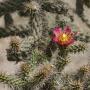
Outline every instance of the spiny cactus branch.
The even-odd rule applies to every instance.
[[[42,9],[48,12],[61,14],[64,13],[62,14],[66,14],[68,10],[67,4],[61,1],[57,2],[59,3],[54,3],[46,2],[42,5]]]
[[[24,81],[19,78],[15,78],[9,75],[6,75],[1,73],[0,76],[0,82],[1,82],[8,85],[8,86],[13,87],[20,87],[24,85],[25,83],[25,81]]]
[[[84,52],[86,50],[86,46],[84,44],[80,44],[78,45],[74,45],[67,48],[67,52],[72,53],[78,53],[76,52],[80,53],[78,52]]]
[[[19,1],[15,1],[11,0],[9,1],[1,2],[0,5],[0,16],[1,16],[7,13],[11,13],[17,11],[15,10],[20,10],[21,6],[21,4],[20,0]]]
[[[7,28],[0,28],[0,38],[11,36],[16,35],[17,36],[24,37],[30,35],[31,30],[30,32],[30,26],[27,25],[26,27],[20,26],[13,26],[9,28],[5,29]]]

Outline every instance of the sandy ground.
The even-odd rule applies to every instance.
[[[6,49],[8,48],[10,40],[10,37],[6,38],[4,38],[0,39],[0,72],[4,72],[8,74],[13,75],[17,73],[21,64],[21,63],[16,64],[15,62],[9,62],[6,57],[7,53],[6,55]],[[82,53],[74,55],[75,54],[71,55],[71,58],[72,62],[67,65],[64,70],[64,72],[70,72],[74,71],[73,72],[75,71],[80,67],[85,64],[87,64],[90,59],[89,60],[90,56],[90,44],[87,46],[89,46],[88,51],[87,50],[84,54]],[[75,14],[74,13],[74,17],[75,21],[74,22],[78,27],[80,31],[84,32],[88,31],[86,32],[90,32],[90,30],[86,25],[86,24],[82,22],[80,18]],[[14,24],[17,25],[19,24],[20,26],[21,24],[24,25],[28,23],[28,18],[23,18],[22,16],[22,18],[17,15],[17,13],[13,13],[12,15],[14,20]],[[62,0],[64,1],[68,3],[69,3],[70,6],[75,9],[76,5],[75,7],[76,0]],[[0,90],[11,90],[5,85],[4,85],[0,84]],[[0,19],[0,27],[4,27],[4,22],[3,15]],[[85,9],[85,10],[87,18],[90,18],[90,10],[86,8]],[[54,22],[53,18],[51,18],[53,21]],[[0,0],[2,1],[4,0]]]

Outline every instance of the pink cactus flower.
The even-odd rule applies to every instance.
[[[75,39],[74,41],[74,34],[75,36],[74,32],[72,32],[71,28],[68,26],[66,26],[63,31],[62,28],[58,27],[54,28],[53,33],[52,40],[62,46],[67,46],[74,43]]]

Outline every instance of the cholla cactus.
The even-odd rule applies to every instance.
[[[16,35],[15,37],[11,37],[10,46],[10,47],[12,50],[12,51],[16,52],[20,51],[20,45],[19,47],[20,43],[19,39],[16,38]]]
[[[79,72],[83,73],[84,74],[88,72],[89,71],[89,67],[86,65],[81,67]]]
[[[81,80],[83,82],[89,71],[89,65],[85,65],[80,68],[75,76],[75,77],[77,80]]]
[[[9,49],[7,49],[7,57],[9,61],[17,61],[17,62],[21,60],[22,60],[20,50],[20,45],[19,47],[20,43],[19,39],[16,38],[16,35],[15,37],[11,37],[11,40]]]
[[[85,5],[90,8],[90,0],[84,0]]]
[[[21,66],[21,72],[24,74],[28,75],[30,73],[31,67],[29,63],[23,63]]]
[[[0,81],[5,83],[10,84],[14,87],[16,86],[21,88],[21,90],[37,90],[38,87],[38,90],[61,90],[61,86],[60,88],[61,83],[60,81],[62,74],[62,72],[65,67],[69,62],[69,54],[72,53],[79,53],[84,51],[85,49],[86,51],[86,45],[82,44],[83,43],[76,45],[75,41],[76,43],[78,39],[78,37],[76,40],[77,33],[79,32],[74,32],[69,24],[67,25],[65,21],[63,24],[63,21],[57,22],[59,24],[53,29],[51,29],[51,33],[50,36],[45,34],[44,36],[44,33],[48,32],[50,28],[54,28],[52,27],[49,28],[48,25],[47,21],[43,21],[45,20],[45,12],[48,12],[56,14],[57,13],[58,15],[61,14],[67,16],[68,10],[69,8],[65,7],[68,5],[63,2],[64,1],[59,1],[59,0],[51,2],[43,0],[32,0],[34,1],[17,0],[15,1],[13,0],[12,4],[10,1],[9,4],[9,9],[5,8],[4,5],[5,4],[0,4],[0,10],[2,11],[1,15],[3,15],[7,13],[6,11],[10,12],[11,13],[15,11],[18,11],[20,14],[20,10],[24,14],[21,16],[25,16],[29,17],[29,22],[25,29],[23,26],[17,27],[13,27],[17,30],[16,34],[17,33],[16,35],[20,35],[25,33],[28,37],[23,38],[22,43],[20,43],[16,37],[12,38],[11,39],[10,46],[8,50],[7,51],[7,57],[9,61],[20,61],[24,59],[24,61],[20,68],[21,69],[20,72],[15,80],[10,81],[9,77],[5,77],[5,75],[0,75]],[[83,90],[83,84],[82,86],[83,80],[80,79],[81,75],[87,74],[86,73],[88,68],[84,67],[79,70],[79,75],[80,75],[77,80],[76,75],[71,75],[70,79],[68,78],[64,78],[65,82],[62,83],[62,86],[64,86],[64,90]],[[11,29],[10,30],[12,31],[11,34],[14,35],[15,31]],[[8,6],[6,3],[5,6]],[[6,33],[9,33],[7,30]],[[13,4],[13,2],[14,2],[16,3]],[[58,19],[60,17],[57,17],[57,18]],[[23,10],[20,9],[24,8],[23,9]],[[14,9],[11,8],[13,7]],[[44,27],[44,31],[43,29]],[[27,32],[28,30],[28,34]]]
[[[81,82],[79,81],[74,81],[71,85],[72,90],[83,90],[83,86]]]
[[[43,66],[42,67],[39,73],[43,74],[45,77],[49,76],[52,71],[53,73],[53,70],[54,66],[50,64],[47,64]]]
[[[32,9],[34,11],[38,11],[40,8],[40,6],[37,2],[33,1],[29,2],[31,1],[24,3],[25,11],[26,13],[26,11],[30,11],[31,13]]]

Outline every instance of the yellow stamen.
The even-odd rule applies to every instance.
[[[64,34],[59,37],[59,39],[61,42],[65,42],[68,41],[69,38],[67,34],[64,33]]]

